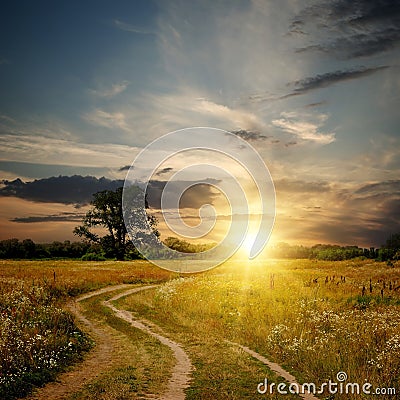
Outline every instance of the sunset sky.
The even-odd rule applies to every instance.
[[[302,244],[329,243],[380,246],[391,233],[400,231],[400,2],[385,0],[376,1],[206,0],[52,1],[4,2],[0,15],[0,205],[0,239],[15,237],[44,241],[73,239],[72,231],[86,209],[91,193],[120,185],[137,153],[153,140],[171,131],[194,126],[207,126],[227,130],[248,141],[260,153],[269,169],[276,188],[276,222],[271,241]],[[161,182],[179,165],[171,162],[158,177]],[[186,211],[197,215],[199,201],[197,197],[186,205]],[[204,200],[218,203],[216,196],[205,191]]]

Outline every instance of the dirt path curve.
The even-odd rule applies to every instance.
[[[150,397],[153,398],[157,398],[161,400],[184,400],[185,396],[184,389],[188,387],[191,377],[191,371],[194,369],[190,359],[180,344],[158,333],[153,331],[148,325],[139,320],[133,318],[132,313],[116,308],[112,303],[112,302],[121,298],[138,292],[156,287],[156,285],[152,285],[148,286],[138,287],[123,292],[102,303],[109,307],[118,317],[130,323],[134,327],[142,330],[159,340],[163,344],[169,347],[173,352],[176,362],[172,372],[172,376],[169,380],[167,391],[159,397]],[[158,329],[157,325],[151,323],[152,327]]]
[[[96,345],[83,362],[76,365],[70,370],[58,376],[57,381],[49,383],[45,386],[36,390],[27,400],[61,400],[76,392],[87,383],[98,376],[113,365],[113,354],[118,346],[118,339],[114,337],[98,323],[90,321],[83,315],[79,302],[86,299],[106,293],[122,289],[127,289],[102,303],[108,307],[120,318],[130,323],[133,327],[138,328],[156,338],[163,344],[169,347],[173,352],[176,362],[169,381],[167,391],[160,397],[152,395],[147,396],[148,399],[169,400],[185,400],[184,388],[189,387],[192,372],[194,368],[190,359],[180,344],[150,329],[162,330],[155,323],[135,319],[130,312],[116,308],[112,302],[126,296],[157,287],[159,285],[151,285],[132,288],[128,283],[106,287],[80,296],[68,303],[67,308],[76,316],[79,327],[91,336],[95,340]],[[227,343],[236,346],[269,367],[272,371],[281,376],[290,383],[294,383],[301,387],[296,378],[277,364],[270,361],[265,357],[245,346],[232,342]],[[307,393],[299,395],[305,400],[319,400],[316,396]]]
[[[241,345],[237,343],[227,341],[232,345],[237,346],[250,355],[254,358],[258,360],[269,367],[275,373],[283,378],[290,383],[296,384],[300,388],[302,387],[297,381],[295,377],[278,364],[270,361],[265,357],[245,346]],[[299,396],[306,400],[319,400],[317,397],[310,393],[299,393]]]
[[[132,285],[122,284],[97,290],[80,296],[68,303],[66,308],[74,314],[77,319],[79,327],[91,336],[95,340],[96,345],[83,362],[75,365],[71,370],[59,375],[56,381],[49,383],[45,386],[36,390],[33,394],[28,397],[29,400],[60,400],[76,392],[85,384],[89,381],[97,377],[102,372],[111,366],[113,361],[113,354],[115,349],[118,344],[117,340],[98,324],[88,320],[83,314],[79,302],[88,298],[119,289],[124,289]]]

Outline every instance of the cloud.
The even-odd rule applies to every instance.
[[[58,139],[39,135],[13,134],[4,134],[0,136],[0,159],[7,161],[31,163],[37,163],[37,160],[45,160],[46,164],[108,168],[119,168],[122,162],[129,164],[139,152],[140,148],[110,143],[93,144],[78,142],[72,140]]]
[[[31,182],[24,182],[19,179],[12,181],[3,181],[3,186],[0,190],[0,196],[14,197],[37,202],[52,203],[73,204],[82,205],[90,203],[94,193],[104,190],[115,190],[119,187],[123,186],[123,180],[111,180],[103,177],[99,179],[88,176],[85,177],[76,175],[71,177],[65,176],[61,176],[35,180]]]
[[[392,0],[360,0],[354,1],[338,0],[332,1],[321,1],[305,8],[293,18],[290,29],[291,33],[303,35],[308,34],[313,44],[299,49],[298,51],[319,51],[327,53],[333,53],[337,58],[344,59],[372,56],[392,50],[400,45],[400,3]]]
[[[327,104],[327,102],[325,101],[321,101],[312,103],[306,105],[305,108],[313,108],[323,106]]]
[[[209,115],[217,118],[220,120],[224,120],[235,126],[240,127],[239,131],[257,129],[257,127],[261,127],[265,124],[260,120],[258,116],[247,110],[235,109],[222,104],[219,104],[212,101],[203,99],[200,99],[194,103],[192,109],[194,111],[204,115]]]
[[[319,131],[322,125],[325,121],[327,117],[324,113],[313,117],[315,121],[306,120],[305,118],[311,119],[308,115],[304,116],[300,115],[295,112],[281,112],[281,117],[283,118],[272,120],[272,124],[276,127],[305,141],[311,141],[322,145],[329,144],[335,141],[335,133],[325,133]]]
[[[276,231],[285,234],[284,240],[313,244],[321,242],[343,244],[356,244],[362,246],[380,246],[391,233],[400,232],[400,180],[379,181],[360,185],[356,183],[345,183],[326,181],[311,181],[286,178],[274,180],[278,201]]]
[[[85,214],[81,213],[64,212],[60,214],[43,215],[39,216],[16,217],[9,220],[9,221],[20,223],[29,223],[52,222],[81,222]]]
[[[337,83],[353,80],[369,76],[383,70],[390,68],[387,64],[382,66],[372,67],[367,68],[363,66],[344,70],[340,70],[324,73],[287,83],[287,86],[295,86],[294,90],[290,93],[283,95],[259,94],[255,94],[248,96],[248,101],[251,103],[256,103],[271,102],[305,94],[311,91],[328,87]],[[318,107],[326,104],[326,101],[321,101],[319,102],[311,103],[306,106],[306,108]]]
[[[0,119],[9,123],[14,124],[17,122],[16,120],[8,116],[3,114],[4,115],[0,115]]]
[[[174,170],[173,169],[172,167],[166,167],[162,169],[155,174],[158,176],[159,176],[170,172]]]
[[[28,178],[44,178],[61,175],[74,175],[78,174],[83,175],[88,175],[100,177],[110,173],[110,169],[101,167],[90,167],[78,166],[47,164],[33,163],[9,161],[0,161],[0,178],[8,179],[7,176],[13,177],[10,179],[14,179],[18,177],[23,177],[27,180],[32,180]]]
[[[111,129],[115,129],[116,128],[120,129],[124,131],[131,131],[127,124],[125,115],[121,112],[111,113],[97,108],[97,109],[83,115],[83,119],[93,125],[104,127]]]
[[[296,88],[293,92],[287,95],[283,96],[283,98],[303,94],[316,89],[325,88],[332,85],[336,83],[360,78],[371,75],[379,71],[389,68],[388,66],[378,66],[380,67],[367,68],[363,67],[346,70],[340,70],[317,75],[299,80],[292,83]]]
[[[245,140],[251,141],[254,140],[258,140],[267,139],[268,137],[257,132],[249,131],[242,129],[241,130],[233,131],[230,132],[240,137]]]
[[[205,204],[214,204],[216,198],[220,196],[220,193],[216,193],[212,185],[212,184],[216,184],[220,181],[210,178],[206,181],[209,184],[199,183],[195,181],[177,181],[170,183],[171,187],[176,189],[176,192],[180,192],[184,189],[190,187],[187,191],[185,191],[181,199],[180,208],[185,209],[198,209]],[[151,180],[148,185],[147,190],[147,199],[150,207],[156,209],[161,209],[161,196],[167,181]]]
[[[379,195],[396,194],[400,196],[400,180],[390,180],[368,184],[361,187],[354,193],[357,195],[368,195],[370,196],[375,195]]]
[[[0,58],[0,65],[10,64],[10,61],[9,60],[4,58]]]
[[[131,167],[131,165],[126,165],[121,167],[117,170],[120,172],[125,171],[129,171]]]
[[[104,97],[106,98],[113,97],[125,91],[131,82],[125,80],[118,83],[112,84],[111,87],[107,88],[97,89],[92,89],[88,90],[94,95],[100,97]]]
[[[155,34],[155,32],[127,23],[122,21],[118,19],[114,19],[113,21],[113,25],[118,29],[124,31],[139,34],[150,35]]]
[[[274,180],[274,184],[277,191],[288,193],[326,193],[330,191],[331,187],[329,183],[324,181],[319,181],[311,182],[302,180],[282,179]]]
[[[254,132],[266,130],[266,125],[260,116],[252,111],[230,104],[223,104],[221,100],[213,100],[205,98],[201,90],[193,89],[186,87],[177,92],[173,91],[167,94],[148,94],[143,96],[135,111],[136,113],[133,117],[136,123],[142,126],[142,132],[148,142],[149,138],[149,132],[162,132],[164,133],[190,126],[209,126],[225,130],[238,131],[242,130]]]

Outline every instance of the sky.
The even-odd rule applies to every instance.
[[[72,230],[87,209],[91,192],[120,186],[137,153],[152,141],[171,131],[196,126],[206,126],[227,130],[248,141],[261,155],[271,174],[276,190],[276,220],[271,241],[302,244],[331,243],[369,247],[382,245],[389,235],[400,231],[400,2],[385,0],[315,0],[218,0],[74,1],[38,1],[3,2],[0,17],[0,240],[14,237],[45,241],[73,239]],[[202,186],[196,196],[187,197],[186,215],[198,215],[199,199],[218,204],[218,195]],[[179,164],[171,162],[157,176],[162,185]],[[227,214],[226,207],[221,203],[221,214]]]

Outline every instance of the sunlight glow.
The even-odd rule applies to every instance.
[[[244,240],[241,247],[243,247],[241,248],[247,252],[245,253],[250,253],[250,251],[255,241],[257,235],[255,234],[257,233],[248,232],[245,239]]]

